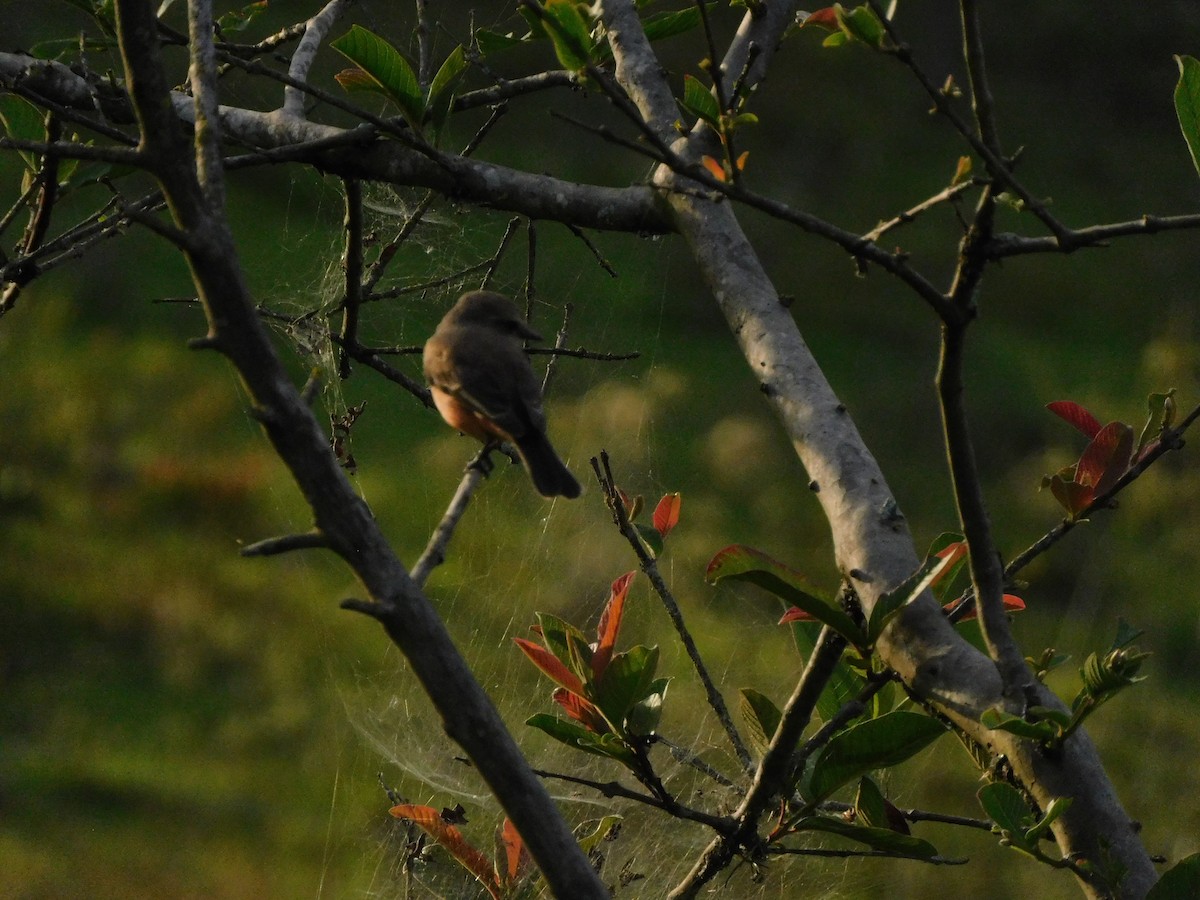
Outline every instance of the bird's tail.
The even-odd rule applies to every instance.
[[[556,453],[545,434],[531,429],[518,444],[518,449],[527,470],[536,489],[543,497],[563,496],[569,499],[577,498],[581,492],[580,484]]]

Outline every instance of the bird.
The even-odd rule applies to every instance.
[[[544,497],[577,498],[582,488],[549,442],[540,386],[524,349],[523,340],[542,341],[542,336],[528,325],[511,299],[496,292],[480,290],[464,293],[442,319],[423,349],[423,369],[435,406],[444,420],[453,428],[482,442],[488,450],[503,440],[515,446],[536,490]]]

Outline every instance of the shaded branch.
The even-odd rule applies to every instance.
[[[612,474],[607,453],[602,450],[599,459],[592,457],[591,463],[616,526],[629,543],[665,608],[703,686],[707,700],[725,732],[744,770],[750,771],[752,767],[750,755],[734,724],[724,700],[708,672],[694,640],[684,622],[681,610],[659,572],[655,559],[650,555],[629,519]]]

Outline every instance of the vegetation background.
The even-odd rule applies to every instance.
[[[486,846],[498,813],[461,767],[396,653],[372,623],[336,608],[356,587],[338,564],[316,553],[266,561],[239,558],[238,545],[307,526],[306,510],[244,407],[237,382],[223,359],[183,348],[204,327],[197,308],[153,301],[190,296],[186,268],[155,237],[135,232],[36,282],[0,330],[0,895],[13,898],[397,896],[397,836],[376,773],[417,802],[466,806],[470,833]],[[704,585],[707,558],[733,541],[755,545],[834,586],[825,525],[796,462],[681,248],[668,239],[592,236],[619,276],[612,279],[565,229],[537,227],[537,326],[553,334],[563,301],[575,305],[571,343],[642,356],[622,364],[561,360],[549,404],[552,436],[582,481],[590,481],[589,457],[607,448],[626,491],[685,498],[665,562],[702,649],[730,692],[749,684],[781,700],[799,665],[768,599]],[[1200,398],[1197,235],[1180,233],[1122,240],[1109,249],[1014,262],[986,285],[971,358],[970,400],[999,542],[1013,555],[1058,520],[1058,508],[1037,481],[1076,458],[1080,438],[1042,408],[1051,399],[1079,400],[1101,419],[1140,422],[1147,393],[1175,386],[1184,407]],[[1168,457],[1104,515],[1029,570],[1018,634],[1031,652],[1053,645],[1081,660],[1110,641],[1120,615],[1146,631],[1150,680],[1089,722],[1128,810],[1145,821],[1147,847],[1174,860],[1200,848],[1194,762],[1200,743],[1200,679],[1193,664],[1200,639],[1200,483],[1195,450]],[[1020,176],[1071,225],[1197,210],[1200,188],[1171,107],[1176,53],[1200,53],[1200,7],[1182,0],[1149,5],[1009,2],[987,12],[988,55],[1005,143],[1026,146]],[[860,48],[821,49],[818,34],[793,35],[755,105],[761,124],[742,133],[755,188],[863,232],[947,184],[962,148],[901,68]],[[518,469],[500,469],[482,490],[429,590],[536,761],[563,770],[575,765],[519,723],[547,706],[548,690],[510,644],[541,610],[592,623],[613,577],[634,566],[594,487],[577,503],[540,501]],[[794,285],[800,326],[878,457],[920,541],[955,527],[933,394],[936,322],[878,271],[859,279],[841,252],[749,211],[742,216],[782,291]],[[367,401],[352,438],[361,491],[405,558],[415,559],[474,448],[393,387],[359,370],[325,398],[331,409]],[[262,302],[283,312],[339,290],[340,184],[295,166],[231,176],[230,204],[248,273]],[[981,897],[1074,897],[1071,881],[997,847],[988,836],[932,826],[920,833],[971,865],[940,869],[890,861],[794,865],[788,881],[768,872],[766,895],[914,896],[928,890]],[[482,154],[600,183],[629,181],[646,165],[547,115],[604,105],[602,99],[564,90],[513,109]],[[724,751],[645,582],[635,586],[626,640],[663,644],[662,672],[675,675],[663,731],[721,765]],[[494,252],[507,218],[444,208],[396,273],[409,282],[451,273]],[[899,804],[976,816],[972,766],[946,738],[891,784]],[[957,63],[954,3],[900,4],[899,26],[929,72],[952,72]],[[371,336],[382,343],[419,345],[457,293],[457,289],[407,297],[371,313]],[[5,50],[89,27],[70,3],[0,4]],[[944,208],[896,238],[928,268],[952,267],[958,224]],[[611,852],[641,873],[664,867],[700,836],[681,833],[639,848],[634,828]],[[360,2],[354,18],[404,47],[408,35],[391,3]],[[418,198],[375,190],[370,201],[383,232]],[[280,2],[253,27],[258,36],[311,12]],[[515,292],[526,270],[519,244],[502,265],[497,286]],[[678,79],[703,55],[686,36],[671,41]],[[6,207],[20,191],[15,159],[0,158],[0,187]],[[475,3],[477,25],[506,19],[510,3]],[[573,817],[596,817],[603,807],[568,801]],[[1013,212],[1010,228],[1038,232],[1035,222]],[[478,122],[454,129],[448,143],[462,145]],[[1074,666],[1065,667],[1061,689],[1074,693]],[[314,360],[297,357],[298,379]],[[399,363],[417,378],[415,356]]]

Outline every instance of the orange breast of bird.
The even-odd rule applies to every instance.
[[[453,428],[484,443],[496,438],[506,441],[512,442],[513,438],[493,421],[473,408],[470,404],[438,386],[433,386],[431,390],[433,401],[442,418]]]

